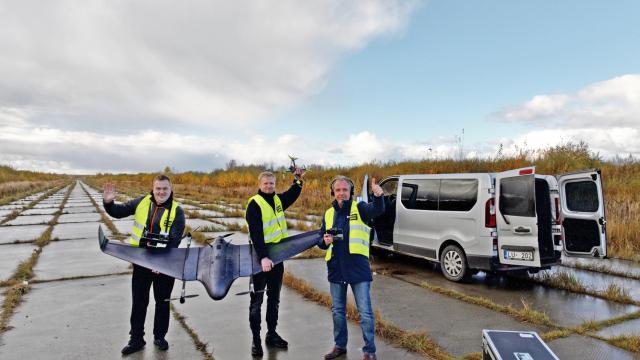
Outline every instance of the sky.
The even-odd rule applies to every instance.
[[[522,149],[537,150],[563,143],[584,141],[604,158],[640,156],[640,28],[637,24],[640,1],[385,0],[173,1],[160,0],[0,1],[0,163],[21,169],[78,174],[102,172],[150,172],[170,167],[176,171],[212,171],[229,163],[287,165],[289,154],[299,157],[302,165],[353,166],[361,163],[445,158],[494,157],[500,147],[506,154]]]

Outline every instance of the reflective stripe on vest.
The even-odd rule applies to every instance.
[[[274,195],[274,199],[275,211],[262,196],[258,194],[250,198],[248,202],[249,204],[253,199],[260,208],[262,218],[264,242],[267,243],[277,243],[288,236],[287,230],[287,226],[281,201],[277,195]],[[246,210],[245,212],[245,221],[246,219]]]
[[[371,228],[364,223],[361,219],[356,202],[352,200],[349,219],[349,254],[357,254],[369,257],[369,240]],[[325,212],[325,221],[326,229],[329,229],[333,227],[333,222],[335,213],[335,209],[332,207]],[[331,244],[326,252],[325,259],[327,262],[331,259],[333,244]]]
[[[144,232],[148,220],[149,210],[152,204],[151,198],[152,196],[148,193],[137,206],[135,212],[134,221],[129,240],[130,244],[134,246],[139,246],[139,242]],[[160,228],[161,234],[168,234],[176,216],[176,210],[179,205],[177,201],[172,201],[170,212],[165,208],[160,219]],[[170,217],[167,226],[167,219],[168,213],[170,213]]]

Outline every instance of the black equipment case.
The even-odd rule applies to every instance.
[[[537,332],[524,331],[485,330],[482,331],[483,360],[560,360],[536,333]]]

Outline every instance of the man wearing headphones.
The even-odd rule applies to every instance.
[[[328,277],[332,299],[332,311],[334,330],[334,349],[323,357],[327,359],[334,359],[346,354],[348,336],[346,318],[347,287],[351,286],[360,318],[360,323],[365,344],[363,348],[363,360],[376,359],[376,349],[374,340],[375,324],[370,297],[370,286],[372,278],[369,262],[370,234],[370,227],[365,224],[384,212],[384,201],[382,188],[372,179],[372,189],[374,196],[373,203],[357,202],[353,199],[354,185],[350,179],[344,176],[338,176],[331,182],[331,193],[334,198],[332,205],[325,213],[321,230],[324,234],[323,239],[318,245],[321,249],[327,249],[325,260],[327,261]]]

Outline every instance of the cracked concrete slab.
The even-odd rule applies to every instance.
[[[98,245],[97,237],[94,238],[62,241],[49,243],[43,250],[34,271],[35,277],[41,280],[58,279],[68,277],[111,274],[128,271],[130,263],[107,255],[101,252]]]
[[[564,326],[576,326],[587,320],[602,320],[620,316],[640,310],[640,307],[612,302],[590,296],[549,288],[529,282],[524,282],[517,279],[498,276],[491,276],[482,272],[472,278],[469,283],[456,283],[446,280],[438,268],[434,268],[433,262],[401,256],[375,256],[373,269],[385,269],[394,273],[400,278],[417,283],[425,281],[430,284],[454,290],[470,296],[479,296],[487,298],[498,304],[522,307],[522,301],[526,301],[533,309],[546,313],[551,319]]]
[[[17,241],[29,241],[37,239],[48,227],[48,225],[19,225],[15,226],[0,226],[0,244],[9,244],[13,243]]]
[[[12,211],[17,209],[21,209],[25,206],[21,205],[14,205],[8,204],[6,205],[2,205],[0,206],[0,210],[7,210]]]
[[[61,215],[58,219],[58,223],[72,223],[87,222],[91,222],[100,221],[101,217],[99,213],[95,212],[89,213],[91,212],[86,212],[82,213],[66,214]]]
[[[63,214],[69,214],[88,213],[92,213],[96,212],[96,208],[92,205],[90,206],[74,207],[66,208],[66,206],[63,210]]]
[[[545,329],[520,322],[507,315],[441,295],[411,284],[385,276],[376,275],[372,284],[371,295],[373,307],[379,310],[383,318],[406,330],[426,331],[430,337],[446,350],[455,356],[461,356],[468,353],[480,351],[481,335],[483,329],[506,329],[536,331],[540,331]],[[285,262],[285,269],[308,282],[319,291],[329,294],[329,284],[327,278],[326,262],[322,259],[310,259],[308,260],[289,260]],[[354,301],[349,290],[349,298]]]
[[[614,284],[622,288],[626,289],[630,297],[637,301],[640,300],[640,281],[638,280],[601,273],[577,269],[559,266],[545,271],[552,274],[562,272],[571,274],[582,284],[591,289],[602,291],[606,290],[609,285]]]
[[[640,336],[640,319],[634,319],[603,329],[597,332],[597,335],[609,338],[622,335],[631,335]]]
[[[176,310],[185,316],[187,324],[194,329],[203,341],[208,342],[207,349],[216,360],[235,359],[250,359],[251,335],[248,322],[249,296],[234,296],[236,292],[244,291],[249,287],[247,278],[236,280],[225,299],[213,302],[200,283],[191,282],[187,284],[188,294],[198,293],[199,297],[188,299],[185,304],[174,303]],[[308,301],[290,289],[282,287],[278,326],[278,333],[290,343],[287,351],[264,347],[266,358],[282,360],[320,358],[333,347],[333,328],[331,314],[329,309]],[[423,359],[416,354],[409,353],[404,349],[394,348],[380,338],[376,338],[377,354],[380,359]],[[360,327],[352,322],[348,322],[348,330],[350,337],[348,344],[348,355],[343,359],[360,359],[362,355],[360,349],[363,345]],[[179,297],[180,283],[176,282],[173,295]],[[264,342],[266,327],[263,321],[262,337]],[[263,303],[263,317],[267,306]]]
[[[72,203],[67,202],[65,205],[65,209],[68,208],[80,207],[84,207],[93,206],[93,205],[90,201],[86,200],[87,201],[79,202],[70,202]]]
[[[186,219],[186,225],[190,226],[193,230],[194,229],[198,227],[204,228],[208,227],[212,227],[219,228],[223,226],[221,225],[216,223],[208,220],[198,219]]]
[[[0,249],[0,281],[9,279],[12,275],[20,263],[30,257],[32,253],[37,247],[31,244],[13,244],[11,245],[3,245]]]
[[[53,219],[54,215],[20,215],[14,219],[4,224],[5,226],[28,225],[42,224],[46,224]]]
[[[121,359],[120,349],[128,342],[130,306],[130,275],[99,278],[36,284],[26,296],[26,301],[20,305],[10,323],[13,329],[3,334],[0,340],[0,359],[39,359],[46,358],[69,359]],[[172,318],[166,338],[171,348],[165,352],[159,351],[152,343],[153,313],[153,299],[145,322],[147,345],[143,351],[130,355],[126,359],[193,359],[202,357],[195,347],[191,339],[179,323]]]
[[[116,227],[121,234],[130,234],[132,226],[133,226],[133,220],[112,220],[112,222]]]
[[[51,208],[59,208],[61,204],[61,202],[59,203],[39,203],[33,206],[32,208],[38,209]]]
[[[101,222],[86,222],[82,223],[71,223],[57,224],[54,228],[51,237],[61,239],[59,240],[92,238],[97,238],[98,234],[98,227],[101,226],[105,232],[105,235],[109,236],[111,234],[106,225]]]
[[[639,359],[639,356],[611,345],[605,342],[600,340],[578,335],[572,335],[566,338],[559,339],[552,341],[547,344],[560,359],[599,359],[606,360],[610,359],[623,360]]]
[[[51,215],[56,213],[59,209],[57,208],[32,208],[34,209],[29,209],[22,212],[21,211],[21,215]]]

